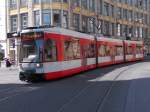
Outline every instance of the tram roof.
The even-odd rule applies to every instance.
[[[137,41],[125,40],[125,42],[129,43],[133,43],[134,45],[134,43],[139,44],[143,44],[143,41]]]
[[[115,42],[120,42],[124,41],[120,39],[108,38],[101,36],[102,37],[97,37],[98,41],[102,41]]]
[[[71,30],[58,27],[53,27],[51,28],[47,28],[33,29],[27,29],[22,31],[21,33],[36,32],[44,32],[51,33],[62,34],[63,35],[76,37],[81,38],[87,39],[94,40],[94,36],[92,35],[87,34],[75,31]]]
[[[93,40],[96,38],[92,35],[83,33],[67,29],[58,27],[52,27],[50,28],[34,28],[22,30],[21,34],[22,33],[37,32],[42,32],[53,33],[60,34],[68,36],[72,36],[74,37],[88,39]],[[116,42],[120,42],[124,41],[120,39],[108,38],[107,38],[103,36],[99,37],[97,37],[98,42],[99,41],[103,41]],[[140,41],[137,41],[125,40],[125,42],[132,43],[142,44],[144,42]]]

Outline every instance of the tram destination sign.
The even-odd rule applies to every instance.
[[[38,39],[43,37],[43,33],[41,32],[31,32],[27,33],[22,33],[21,35],[21,39],[24,40],[31,40]]]

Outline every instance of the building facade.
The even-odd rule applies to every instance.
[[[127,39],[136,40],[140,40],[144,38],[148,38],[149,34],[149,11],[150,5],[149,7],[150,0],[7,0],[7,33],[18,32],[27,27],[31,27],[45,25],[49,25],[56,26],[83,32],[91,34],[98,34],[109,37],[114,38]],[[18,56],[17,38],[15,39],[10,37],[7,42],[8,48],[9,46],[8,52],[10,57],[14,59]]]

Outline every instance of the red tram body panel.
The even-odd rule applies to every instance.
[[[113,39],[101,37],[99,38],[98,39],[98,54],[99,52],[98,61],[99,59],[98,63],[100,63],[97,65],[101,66],[104,66],[113,64],[122,63],[124,61],[123,50],[123,44],[122,40]]]
[[[20,68],[20,80],[30,80],[31,76],[35,78],[36,77],[40,76],[46,80],[56,79],[59,78],[68,76],[99,67],[122,63],[127,62],[141,60],[143,60],[144,55],[143,54],[143,42],[139,41],[134,41],[114,39],[110,38],[100,37],[95,37],[91,35],[81,33],[61,28],[47,28],[49,29],[44,29],[39,31],[33,29],[32,31],[23,32],[22,35],[22,44],[21,48],[23,52],[23,54],[29,54],[29,55],[21,57]],[[28,38],[29,42],[25,41],[24,42],[24,38]],[[34,45],[30,44],[34,42]],[[26,62],[27,59],[30,62]],[[35,49],[33,48],[36,47]]]

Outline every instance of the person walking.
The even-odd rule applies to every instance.
[[[11,67],[11,63],[9,59],[6,59],[6,66],[7,68]]]

